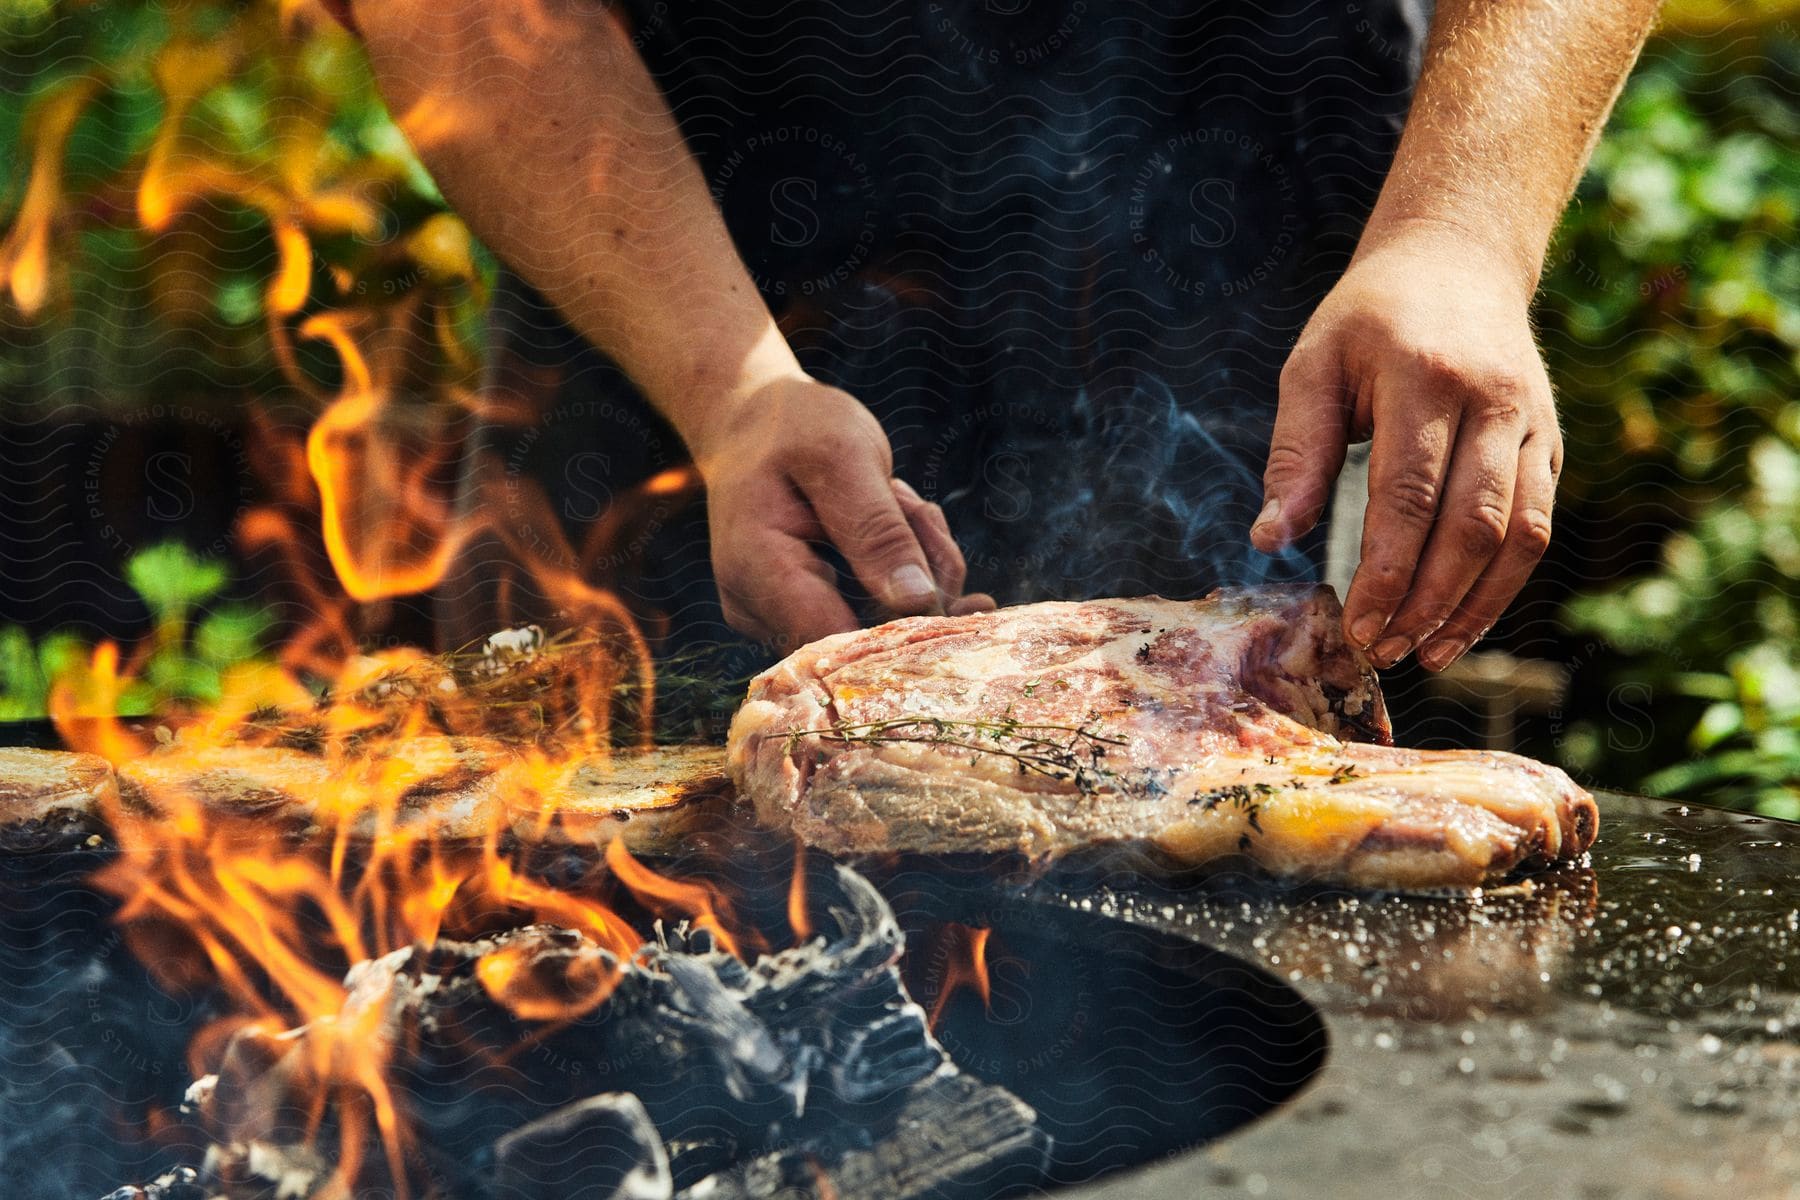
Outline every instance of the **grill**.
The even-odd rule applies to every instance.
[[[1071,1196],[1313,1195],[1325,1179],[1338,1197],[1442,1196],[1449,1187],[1479,1187],[1485,1195],[1664,1195],[1730,1178],[1741,1195],[1791,1195],[1800,1167],[1782,1132],[1800,1117],[1800,946],[1788,886],[1800,861],[1793,825],[1610,793],[1592,862],[1469,897],[1389,897],[1287,888],[1226,872],[1152,883],[1115,861],[1005,877],[990,864],[908,860],[861,864],[890,906],[904,937],[903,981],[934,1018],[936,1041],[966,1077],[1020,1098],[1036,1115],[1042,1161],[999,1155],[992,1169],[943,1183],[931,1194],[991,1196],[1049,1187]],[[174,996],[157,984],[108,921],[112,904],[86,883],[108,850],[92,846],[11,853],[4,859],[1,1168],[13,1196],[96,1196],[202,1158],[206,1134],[176,1107],[190,1076],[183,1059],[190,1033],[214,1013],[205,995]],[[743,883],[779,877],[788,848],[745,831],[732,853],[711,857],[771,923],[784,897]],[[894,1184],[832,1178],[833,1163],[817,1157],[817,1174],[739,1172],[740,1195],[894,1194]],[[985,930],[989,996],[956,984],[955,931]],[[912,1153],[948,1152],[941,1127],[935,1141],[894,1143]],[[45,740],[41,726],[8,729],[15,744]]]
[[[864,864],[880,891],[818,855],[804,865],[805,893],[820,935],[765,974],[776,982],[756,993],[707,934],[631,912],[660,947],[594,1011],[526,1033],[492,1009],[448,942],[377,965],[431,984],[393,989],[393,1009],[414,1033],[393,1072],[408,1121],[421,1129],[407,1168],[415,1195],[623,1195],[652,1175],[690,1196],[989,1196],[1086,1185],[1136,1165],[1194,1151],[1276,1108],[1305,1087],[1326,1061],[1327,1036],[1315,1007],[1275,974],[1191,939],[1055,900],[982,864],[904,861]],[[122,1196],[262,1195],[283,1180],[305,1188],[327,1167],[311,1150],[334,1126],[307,1129],[290,1078],[309,1057],[254,1031],[236,1033],[198,1089],[189,1051],[196,1034],[230,1009],[216,988],[170,986],[171,964],[116,927],[117,903],[90,882],[115,853],[100,835],[64,828],[12,848],[3,861],[0,950],[4,957],[0,1170],[19,1197],[104,1196],[129,1183]],[[677,878],[701,877],[738,900],[737,923],[772,947],[788,934],[792,845],[744,828],[685,862],[647,861]],[[593,856],[563,849],[533,865],[543,878],[577,896],[594,873]],[[882,983],[879,928],[891,920],[900,974]],[[969,933],[980,935],[984,993],[966,982]],[[42,725],[10,728],[15,744],[50,740]],[[901,980],[920,1008],[893,990]]]

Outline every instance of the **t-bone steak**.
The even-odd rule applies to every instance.
[[[813,642],[754,679],[730,731],[729,770],[765,824],[789,827],[805,842],[836,852],[1017,853],[1049,857],[1091,846],[1144,841],[1189,865],[1242,854],[1279,876],[1373,887],[1411,888],[1480,885],[1525,864],[1579,856],[1595,838],[1598,811],[1590,795],[1555,768],[1505,752],[1396,749],[1374,671],[1340,635],[1340,607],[1328,587],[1223,590],[1195,602],[1154,598],[1042,603],[965,616],[910,618]]]

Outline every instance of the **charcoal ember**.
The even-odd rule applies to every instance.
[[[148,1184],[121,1187],[105,1196],[102,1200],[207,1200],[207,1194],[201,1184],[198,1172],[190,1167],[180,1167],[163,1174]]]
[[[925,1014],[915,1004],[883,1005],[883,1011],[871,1014],[866,1024],[846,1026],[837,1042],[842,1051],[828,1066],[833,1092],[852,1104],[874,1103],[940,1067],[939,1049],[930,1037]]]
[[[1008,1193],[1013,1189],[1042,1184],[1052,1142],[1037,1124],[1035,1111],[1004,1089],[949,1069],[911,1088],[896,1120],[883,1138],[866,1147],[827,1158],[817,1152],[784,1147],[699,1181],[678,1194],[677,1200],[878,1200],[960,1200]]]
[[[217,1073],[198,1080],[187,1092],[187,1105],[205,1114],[211,1127],[228,1133],[232,1142],[298,1142],[307,1136],[310,1113],[309,1102],[315,1091],[302,1082],[311,1079],[304,1056],[304,1030],[271,1033],[251,1026],[233,1035]]]
[[[47,854],[99,849],[110,843],[110,832],[98,812],[62,809],[40,817],[0,820],[0,855]]]
[[[165,994],[114,924],[114,903],[88,885],[101,854],[15,858],[0,853],[0,1069],[0,1194],[7,1200],[59,1200],[101,1196],[123,1183],[147,1180],[201,1155],[200,1132],[177,1121],[162,1122],[179,1101],[187,1046],[194,1029],[213,1014],[213,997],[196,991],[177,998]]]
[[[495,1145],[496,1164],[491,1189],[495,1200],[670,1200],[674,1192],[668,1159],[660,1136],[640,1102],[629,1093],[603,1093],[560,1108],[505,1135]]]
[[[313,1195],[316,1188],[332,1174],[332,1164],[320,1150],[326,1142],[307,1140],[267,1140],[249,1139],[217,1144],[209,1148],[200,1173],[207,1193],[220,1192],[227,1196],[244,1200],[296,1200]]]
[[[539,1120],[566,1109],[569,1121],[623,1119],[579,1108],[582,1101],[627,1087],[667,1151],[667,1174],[680,1189],[776,1150],[833,1160],[848,1152],[871,1152],[919,1102],[920,1088],[956,1074],[904,987],[897,966],[905,940],[885,901],[863,877],[841,866],[824,901],[826,933],[748,964],[717,948],[709,935],[682,927],[667,929],[626,963],[574,930],[538,924],[467,942],[442,941],[359,964],[347,978],[348,998],[334,1022],[273,1037],[245,1030],[229,1044],[217,1079],[193,1098],[219,1145],[207,1168],[231,1195],[257,1195],[274,1180],[294,1195],[331,1168],[311,1148],[336,1146],[337,1124],[313,1112],[321,1090],[308,1065],[331,1059],[307,1044],[346,1026],[371,1032],[415,1141],[419,1191],[475,1196],[513,1177],[546,1194],[524,1164],[561,1126]],[[496,954],[507,964],[507,984],[559,1014],[553,1021],[523,1018],[489,992],[496,974],[481,967]],[[510,1176],[495,1173],[504,1151],[515,1157]],[[382,1155],[367,1154],[363,1170],[381,1170]]]

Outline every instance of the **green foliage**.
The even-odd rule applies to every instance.
[[[0,240],[0,320],[0,398],[15,405],[67,402],[125,405],[148,399],[232,404],[312,381],[331,385],[337,358],[294,332],[307,316],[324,309],[408,310],[421,324],[413,355],[443,376],[460,377],[476,359],[490,262],[454,218],[383,107],[356,39],[304,6],[283,22],[279,0],[192,0],[176,5],[119,0],[83,3],[8,0],[0,5]],[[9,275],[32,228],[45,231],[49,277],[40,298],[11,285]],[[44,146],[61,176],[50,211],[34,213],[24,207]],[[81,91],[78,115],[59,149],[43,120],[58,97]]]
[[[1568,489],[1599,522],[1624,526],[1648,496],[1659,498],[1666,537],[1655,570],[1574,599],[1565,610],[1570,628],[1598,637],[1613,652],[1600,663],[1612,685],[1564,742],[1571,764],[1602,778],[1785,816],[1800,818],[1800,245],[1793,234],[1800,216],[1800,53],[1792,42],[1770,38],[1765,57],[1746,62],[1741,39],[1717,62],[1699,45],[1660,47],[1629,85],[1555,250],[1542,313],[1545,340],[1568,420]],[[1619,752],[1598,731],[1635,711],[1635,695],[1648,695],[1654,728],[1685,733]]]
[[[184,623],[190,609],[210,599],[223,589],[227,580],[226,567],[222,562],[198,559],[186,546],[177,541],[153,546],[133,556],[126,564],[126,579],[135,592],[142,598],[157,623]]]
[[[151,613],[153,632],[136,681],[125,689],[120,701],[120,715],[143,715],[185,702],[217,702],[226,671],[264,661],[263,646],[273,621],[263,610],[228,602],[212,605],[196,623],[192,617],[222,594],[229,580],[225,563],[198,558],[181,543],[164,543],[139,552],[126,562],[126,579]],[[25,630],[15,626],[0,627],[0,720],[38,718],[47,714],[50,691],[57,680],[77,674],[92,657],[94,647],[72,633],[53,633],[35,644]]]

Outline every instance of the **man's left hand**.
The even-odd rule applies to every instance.
[[[1550,541],[1552,507],[1564,453],[1549,381],[1529,327],[1529,307],[1534,281],[1522,278],[1517,259],[1484,250],[1479,239],[1442,226],[1422,226],[1364,245],[1303,332],[1281,375],[1278,412],[1265,479],[1265,507],[1251,533],[1257,548],[1272,553],[1312,528],[1323,512],[1351,439],[1371,439],[1370,490],[1359,565],[1345,602],[1345,633],[1380,666],[1390,666],[1415,650],[1425,667],[1440,671],[1491,627],[1526,581]]]

